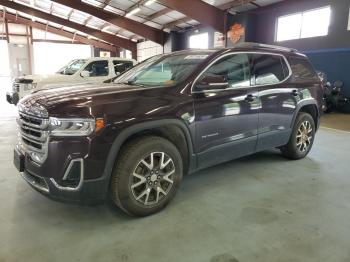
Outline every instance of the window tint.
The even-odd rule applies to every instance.
[[[290,58],[289,60],[292,70],[293,74],[295,78],[308,79],[317,79],[317,75],[312,66],[306,59],[294,58]]]
[[[114,68],[115,72],[117,75],[124,72],[125,71],[133,67],[133,62],[129,61],[122,61],[114,60],[113,63]]]
[[[250,86],[250,67],[249,58],[247,54],[235,54],[237,55],[228,56],[221,59],[214,64],[200,77],[199,82],[206,77],[221,76],[227,79],[228,84],[228,88],[243,87]]]
[[[85,67],[84,71],[89,71],[91,77],[108,76],[109,74],[108,61],[104,60],[102,61],[96,61],[92,62]]]
[[[273,55],[259,54],[255,54],[257,55],[253,55],[254,59],[255,75],[255,85],[269,85],[278,83],[282,81],[286,78],[288,74],[288,70],[284,60],[281,56]]]

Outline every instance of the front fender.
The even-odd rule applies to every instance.
[[[181,121],[176,119],[165,119],[163,120],[159,120],[151,121],[143,123],[139,123],[126,128],[120,132],[120,134],[116,138],[113,143],[109,152],[105,166],[103,174],[105,181],[108,181],[106,185],[107,187],[109,184],[110,178],[112,174],[115,163],[121,148],[124,143],[127,139],[133,135],[142,131],[169,125],[174,125],[179,127],[183,132],[188,146],[189,162],[189,171],[194,170],[196,165],[196,158],[194,153],[193,146],[192,138],[189,131],[187,126]]]

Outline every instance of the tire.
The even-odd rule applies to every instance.
[[[280,148],[283,156],[289,159],[297,160],[306,157],[310,151],[313,145],[314,140],[316,131],[315,123],[313,118],[309,113],[302,112],[298,114],[295,122],[291,136],[288,143],[284,146]]]
[[[122,148],[121,152],[116,164],[112,177],[110,191],[113,202],[121,209],[128,214],[134,216],[147,216],[160,211],[173,199],[179,187],[183,174],[183,165],[181,156],[175,145],[163,138],[155,136],[143,136],[132,141]]]

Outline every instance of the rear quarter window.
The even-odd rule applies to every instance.
[[[289,58],[289,62],[295,79],[306,80],[318,81],[318,77],[313,67],[309,61],[307,59],[297,58],[291,57],[293,58]]]

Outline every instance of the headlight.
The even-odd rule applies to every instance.
[[[95,128],[95,120],[93,119],[68,119],[54,118],[50,117],[49,121],[50,123],[50,127],[51,135],[56,136],[87,136],[94,132]]]
[[[37,87],[37,83],[28,83],[30,84],[26,84],[24,87],[25,92],[26,91],[34,89]]]

